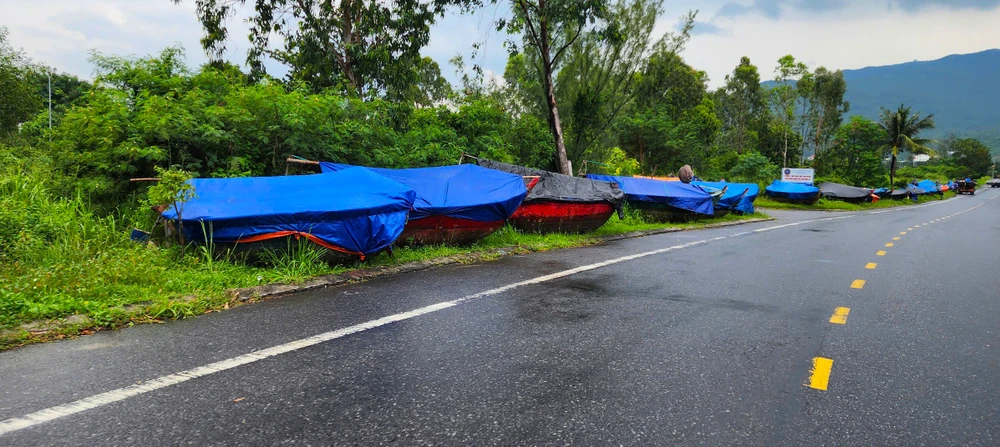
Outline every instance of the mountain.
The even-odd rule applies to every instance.
[[[923,115],[935,114],[936,128],[926,135],[932,138],[941,138],[953,133],[958,136],[979,138],[996,152],[1000,150],[1000,48],[971,54],[953,55],[931,61],[918,61],[900,64],[843,71],[847,86],[846,98],[851,104],[849,115],[860,115],[877,120],[881,107],[894,109],[903,103]]]

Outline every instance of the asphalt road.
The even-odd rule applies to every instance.
[[[344,287],[315,291],[182,321],[149,325],[0,353],[0,445],[763,445],[981,445],[1000,446],[1000,282],[999,278],[1000,192],[988,189],[974,196],[878,213],[774,212],[779,221],[626,240],[606,245],[505,258],[495,262],[444,268]]]

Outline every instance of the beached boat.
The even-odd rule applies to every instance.
[[[571,233],[584,233],[593,231],[602,226],[617,210],[620,214],[626,196],[615,183],[582,178],[483,159],[475,159],[479,166],[521,176],[534,182],[522,204],[508,220],[514,227],[522,231],[536,233],[562,232]]]
[[[819,185],[820,193],[824,198],[843,201],[851,203],[859,203],[872,201],[874,189],[863,188],[830,182],[824,182]]]
[[[773,200],[782,202],[811,205],[816,203],[821,196],[820,189],[809,184],[788,182],[778,180],[774,180],[771,184],[764,189],[768,197]]]
[[[327,260],[363,259],[391,246],[402,233],[416,196],[413,189],[363,168],[352,168],[330,175],[318,175],[200,179],[190,180],[196,196],[180,206],[180,213],[170,207],[161,215],[175,227],[182,230],[187,241],[211,246],[217,252],[230,251],[255,257],[263,250],[289,248],[295,239],[309,241],[330,250]]]
[[[720,198],[714,203],[714,207],[716,216],[722,216],[730,213],[739,214],[753,214],[755,211],[753,204],[759,194],[759,188],[757,184],[741,183],[715,182],[693,181],[692,184],[707,190],[711,193],[714,190],[724,191]]]
[[[883,188],[874,189],[873,193],[882,199],[902,200],[907,197],[908,193],[907,189],[895,189],[891,190],[888,188],[883,187]]]
[[[378,174],[412,188],[417,196],[403,233],[398,240],[398,244],[428,245],[445,244],[470,244],[488,236],[503,226],[505,222],[515,211],[528,193],[523,177],[470,164],[460,165],[405,169],[367,168]],[[324,174],[351,168],[351,165],[323,162],[319,164]]]
[[[925,179],[918,182],[914,185],[915,187],[923,190],[924,192],[921,194],[934,194],[943,195],[944,190],[939,183],[929,179]]]
[[[630,207],[637,209],[645,215],[648,219],[660,222],[684,222],[704,217],[710,217],[715,215],[713,196],[701,188],[690,184],[641,178],[592,174],[588,174],[587,177],[596,180],[616,183],[625,194],[626,200]]]

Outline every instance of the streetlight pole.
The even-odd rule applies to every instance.
[[[48,96],[49,128],[51,135],[52,126],[52,89],[51,70],[47,70],[48,78]]]

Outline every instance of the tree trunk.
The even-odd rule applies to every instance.
[[[539,33],[540,37],[539,47],[543,62],[542,62],[545,93],[548,110],[548,119],[555,141],[557,152],[560,172],[566,175],[574,175],[571,171],[567,154],[555,95],[554,91],[552,58],[550,52],[550,42],[548,26],[546,18],[542,17],[540,21]],[[544,9],[544,1],[541,1],[539,6]]]
[[[340,62],[341,68],[351,88],[360,96],[362,95],[362,88],[361,81],[358,77],[353,66],[353,59],[350,53],[350,47],[353,43],[354,39],[353,30],[353,0],[344,0],[341,5],[341,18],[343,26],[341,33],[341,41],[344,52],[343,57]]]
[[[893,147],[893,152],[891,156],[890,173],[890,184],[889,189],[891,190],[895,189],[894,185],[894,181],[896,169],[896,165],[897,157],[895,153],[897,151]]]

